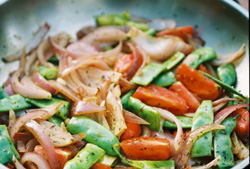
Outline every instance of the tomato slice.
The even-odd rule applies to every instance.
[[[158,107],[169,110],[171,112],[176,115],[181,115],[188,112],[188,107],[186,101],[182,98],[176,93],[170,90],[163,87],[158,86],[151,84],[145,87],[138,87],[134,94],[133,93],[133,97],[140,99],[143,102],[148,105]]]
[[[136,137],[138,138],[134,138],[123,141],[120,144],[123,155],[124,154],[128,157],[126,158],[137,160],[166,160],[169,158],[170,148],[170,143],[168,140],[160,138],[150,137]]]
[[[241,108],[239,109],[238,109],[233,112],[233,116],[235,116],[239,114],[240,114],[238,118],[237,119],[235,131],[238,136],[243,142],[247,142],[249,139],[249,113],[246,109],[242,108]]]
[[[132,54],[125,54],[123,55],[117,59],[117,62],[116,60],[113,70],[114,68],[114,71],[121,73],[124,78],[126,78],[128,75],[129,71],[131,68],[133,64],[134,55]]]
[[[108,166],[100,163],[96,163],[89,169],[110,169],[112,168]]]
[[[200,72],[185,64],[182,64],[178,66],[177,71],[176,79],[182,83],[188,90],[198,95],[201,99],[208,100],[214,100],[219,97],[222,91],[222,87],[218,84],[201,73]]]
[[[121,141],[137,137],[139,137],[141,133],[141,128],[140,124],[135,123],[131,122],[126,122],[127,128],[124,132],[121,137]]]

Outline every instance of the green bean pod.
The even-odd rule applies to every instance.
[[[137,72],[135,76],[132,78],[131,82],[139,85],[146,86],[152,82],[159,74],[166,70],[166,66],[162,64],[156,63],[151,63],[147,65],[141,70],[142,71]]]
[[[224,131],[224,129],[216,130],[214,137],[214,154],[215,158],[221,155],[221,159],[218,164],[218,167],[221,168],[233,167],[235,165],[234,158],[232,150],[232,144],[231,140],[230,135],[235,128],[236,127],[236,123],[237,117],[229,117],[227,118],[221,122],[221,125],[223,125],[226,127]]]
[[[50,68],[40,65],[38,67],[38,71],[45,79],[49,80],[53,80],[57,77],[58,71],[56,68]]]
[[[231,85],[235,84],[237,77],[237,76],[234,65],[232,64],[225,64],[227,65],[222,65],[217,68],[217,73],[218,79],[227,84],[231,86]]]
[[[136,88],[135,88],[131,90],[124,95],[122,96],[121,101],[123,108],[123,109],[127,109],[127,105],[129,97],[133,95],[136,90]]]
[[[93,165],[100,159],[105,155],[105,151],[97,146],[93,144],[87,143],[85,147],[77,153],[75,157],[67,162],[64,167],[63,169],[88,169]]]
[[[77,134],[82,132],[86,134],[86,137],[83,139],[88,142],[96,145],[105,150],[108,155],[113,156],[117,156],[117,153],[113,150],[113,146],[116,144],[120,145],[119,144],[119,141],[117,137],[109,130],[100,124],[82,115],[78,116],[76,116],[72,117],[66,127],[69,132],[73,134]]]
[[[183,116],[176,116],[176,118],[180,121],[181,127],[185,129],[192,128],[192,118]],[[167,120],[165,120],[164,124],[163,122],[163,126],[164,128],[173,129],[177,129],[177,128],[176,124]]]
[[[167,70],[170,70],[171,69],[179,63],[185,58],[185,55],[181,52],[178,51],[174,53],[170,58],[166,60],[163,64],[166,66]]]
[[[55,116],[53,116],[49,118],[48,121],[52,123],[57,125],[57,126],[61,127],[61,123],[64,121],[62,119]]]
[[[32,107],[32,104],[31,104],[27,102],[26,103],[26,98],[18,94],[17,94],[1,99],[0,102],[0,112],[7,112],[11,109],[15,110],[14,111],[18,110],[22,110],[27,108]]]
[[[131,97],[129,97],[127,105],[127,109],[132,112],[134,113],[145,120],[151,124],[148,127],[152,129],[152,130],[159,131],[160,129],[160,113],[151,107],[143,103],[138,99]]]
[[[58,104],[58,103],[63,102],[63,103],[58,110],[55,115],[56,116],[57,116],[63,119],[66,119],[69,113],[70,103],[67,101],[55,98],[49,99],[51,100],[43,99],[36,99],[26,98],[26,101],[40,108],[43,108]]]
[[[170,160],[158,161],[147,161],[139,160],[141,161],[135,160],[128,160],[128,164],[129,162],[131,166],[135,166],[136,168],[151,169],[165,168],[170,169],[175,169],[175,164],[174,160]]]
[[[176,82],[176,80],[175,76],[173,72],[169,71],[170,72],[165,72],[159,75],[152,83],[158,86],[164,87],[168,87],[172,85],[172,84]]]
[[[9,135],[8,132],[6,125],[0,125],[0,163],[5,164],[11,161],[12,161],[13,156],[14,154],[17,159],[20,159],[19,153],[16,150],[14,145],[13,144],[12,140],[11,140]]]
[[[198,108],[193,118],[191,131],[192,131],[201,126],[208,124],[213,124],[214,116],[212,102],[211,100],[204,100]],[[212,131],[210,131],[200,136],[194,144],[192,149],[191,152],[191,157],[196,157],[211,156],[212,146]]]
[[[1,86],[0,89],[0,100],[9,96],[4,90]]]

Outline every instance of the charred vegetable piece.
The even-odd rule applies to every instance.
[[[176,93],[170,90],[163,87],[157,86],[152,84],[145,87],[139,86],[136,91],[132,96],[140,100],[144,103],[150,106],[160,107],[161,108],[166,109],[176,115],[181,115],[187,112],[188,111],[188,107],[185,100],[182,98]]]
[[[70,160],[65,164],[64,169],[88,169],[93,165],[100,159],[105,155],[105,151],[99,147],[93,144],[89,143],[87,143],[85,147],[77,153],[75,157],[71,160]]]
[[[59,71],[55,68],[50,68],[40,65],[38,67],[38,71],[44,78],[48,80],[52,80],[56,79],[58,72]]]
[[[0,163],[5,164],[11,161],[12,161],[13,156],[14,154],[17,159],[20,159],[20,157],[17,151],[16,150],[14,145],[8,133],[8,131],[6,125],[0,125]]]
[[[192,118],[183,116],[176,116],[176,118],[180,121],[182,128],[187,129],[192,127]],[[177,129],[177,128],[176,124],[170,121],[166,120],[165,121],[163,124],[163,127],[170,129]]]
[[[64,121],[60,118],[55,116],[52,116],[52,117],[48,119],[48,121],[55,124],[60,127],[61,127],[61,123]]]
[[[4,90],[1,86],[0,89],[0,100],[9,96]]]
[[[235,84],[237,77],[237,76],[234,65],[232,64],[225,64],[227,65],[222,65],[217,68],[217,75],[219,79],[220,80],[228,85],[230,85],[230,86]]]
[[[234,117],[229,117],[222,121],[221,125],[223,125],[227,128],[224,130],[225,129],[216,130],[214,137],[214,154],[215,158],[221,155],[221,159],[218,164],[218,167],[221,168],[233,167],[235,165],[234,160],[234,158],[232,150],[232,144],[230,136],[231,132],[235,129],[236,125],[236,121],[238,116]]]
[[[196,94],[201,98],[205,100],[214,100],[220,96],[222,89],[222,87],[218,84],[216,83],[212,80],[208,78],[206,78],[206,76],[202,74],[204,72],[200,72],[185,64],[182,64],[178,66],[176,78],[178,82],[179,81],[190,91]]]
[[[195,56],[191,64],[189,65],[195,69],[198,68],[199,65],[204,62],[209,61],[216,58],[217,56],[216,52],[212,48],[208,47],[204,47],[197,49],[189,55],[195,55]]]
[[[152,82],[159,74],[166,70],[166,68],[163,64],[155,63],[151,63],[147,65],[141,70],[142,71],[137,72],[135,76],[132,78],[131,82],[139,85],[146,86]]]
[[[18,94],[17,94],[1,99],[0,102],[0,112],[7,112],[11,109],[16,110],[22,110],[27,108],[32,107],[32,104],[31,104],[27,102],[26,103],[26,98]]]
[[[123,109],[127,109],[127,105],[129,97],[133,95],[136,90],[136,88],[135,88],[131,90],[124,95],[122,96],[121,100],[123,108]]]
[[[203,74],[212,80],[220,85],[226,90],[228,90],[228,91],[233,93],[245,99],[246,99],[246,96],[245,96],[232,87],[225,83],[220,80],[219,80],[208,74],[200,71],[199,72]]]
[[[152,83],[158,86],[164,87],[168,87],[172,85],[172,84],[176,82],[176,80],[175,76],[173,72],[169,71],[170,72],[166,72],[159,75]]]
[[[212,101],[208,100],[204,100],[199,107],[195,113],[195,114],[193,118],[191,131],[195,130],[197,128],[207,124],[213,124],[214,116],[213,110]],[[191,157],[196,157],[211,156],[212,146],[212,132],[210,131],[200,136],[194,144],[191,151]]]
[[[140,100],[133,97],[129,97],[127,105],[127,109],[132,112],[134,113],[143,119],[150,123],[150,124],[151,125],[147,126],[153,130],[158,131],[160,130],[160,114],[159,112],[155,110],[151,107],[141,102]]]
[[[86,134],[86,137],[83,139],[88,142],[96,145],[100,147],[105,150],[108,155],[113,156],[117,156],[117,154],[118,153],[114,152],[113,147],[116,143],[117,144],[119,145],[119,141],[118,139],[111,131],[104,127],[100,124],[84,116],[80,115],[81,116],[76,116],[72,117],[70,121],[68,123],[66,128],[70,133],[75,134],[82,133],[82,132]]]
[[[63,119],[66,119],[69,113],[70,103],[67,101],[55,98],[50,99],[52,100],[40,99],[36,99],[26,98],[26,101],[33,104],[34,105],[40,108],[43,108],[58,104],[58,103],[63,102],[62,106],[59,108],[55,115]]]
[[[171,69],[179,63],[180,63],[181,60],[185,58],[185,55],[181,52],[178,51],[176,52],[167,60],[163,63],[166,67],[168,69],[166,70],[170,70]]]

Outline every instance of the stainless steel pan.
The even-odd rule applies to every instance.
[[[105,13],[112,13],[124,11],[128,11],[132,14],[142,16],[149,18],[157,18],[161,17],[175,19],[178,26],[190,25],[194,26],[198,26],[202,37],[206,42],[206,46],[210,46],[220,53],[229,53],[235,51],[244,43],[247,45],[246,53],[243,59],[237,67],[238,80],[237,89],[242,91],[242,93],[249,96],[249,13],[243,8],[235,2],[231,0],[142,0],[21,0],[10,0],[0,5],[0,57],[10,54],[19,49],[32,38],[32,34],[46,21],[51,25],[50,35],[62,31],[66,31],[74,36],[77,30],[86,25],[95,25],[94,16]],[[0,60],[0,85],[7,76],[7,73],[17,68],[16,63],[5,65]],[[249,157],[240,163],[235,168],[243,168],[249,164]]]

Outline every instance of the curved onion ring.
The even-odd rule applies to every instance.
[[[161,118],[162,116],[163,118],[172,122],[175,122],[177,126],[177,134],[175,138],[174,145],[175,150],[178,151],[179,147],[180,148],[183,138],[182,140],[183,132],[180,122],[176,117],[175,115],[168,111],[167,110],[156,107],[152,107],[156,110],[161,114]]]
[[[42,99],[51,99],[51,93],[50,93],[35,85],[30,78],[31,77],[24,76],[21,80],[21,82],[19,82],[18,78],[19,78],[21,71],[22,70],[18,70],[12,75],[11,79],[11,83],[12,89],[13,89],[15,93],[19,93],[21,95],[29,98]]]
[[[237,101],[240,99],[232,98],[225,97],[220,99],[219,99],[212,102],[212,105],[215,106],[220,104],[221,103],[229,101]]]
[[[209,169],[213,166],[216,166],[219,162],[221,160],[221,156],[220,155],[217,157],[209,163],[203,166],[192,167],[192,169]]]
[[[219,124],[230,114],[234,111],[240,108],[247,107],[249,107],[249,104],[240,104],[236,105],[230,106],[222,110],[218,113],[216,115],[214,118],[214,122],[215,124]]]
[[[93,103],[89,102],[79,101],[81,102],[77,102],[73,104],[71,109],[70,112],[72,116],[75,116],[88,113],[103,112],[107,111],[106,110],[106,109]]]
[[[21,159],[21,163],[23,164],[28,161],[33,162],[38,168],[39,169],[41,168],[46,169],[51,169],[49,163],[41,156],[33,152],[28,152],[26,153],[25,153]]]
[[[177,168],[181,168],[185,167],[187,163],[190,156],[190,152],[193,146],[193,145],[200,136],[201,135],[209,131],[219,129],[225,129],[225,126],[216,124],[207,124],[209,125],[204,125],[198,128],[191,132],[189,136],[185,142],[183,146],[183,150],[180,155],[177,159],[178,160],[180,160],[175,164],[177,164]]]
[[[123,110],[123,114],[125,121],[139,124],[149,125],[151,123],[149,123],[143,119],[133,113],[130,112],[124,109]]]
[[[16,159],[15,155],[13,155],[12,161],[14,164],[16,168],[17,169],[25,169],[21,163]],[[0,166],[1,168],[1,164]]]
[[[37,85],[47,91],[53,94],[57,94],[57,90],[53,88],[53,87],[49,85],[48,81],[39,73],[37,72],[33,72],[31,76],[32,81]]]
[[[53,116],[57,111],[63,103],[64,102],[61,102],[54,106],[53,106],[43,109],[34,110],[27,113],[18,118],[17,120],[12,127],[10,131],[10,135],[12,140],[15,134],[20,128],[21,127],[27,122],[33,119],[39,118],[43,119],[47,119]]]
[[[55,152],[54,146],[48,135],[43,129],[36,121],[32,120],[31,120],[25,124],[25,127],[34,135],[37,140],[42,146],[43,147],[48,158],[49,163],[51,168],[55,169],[59,169],[60,167],[60,165]],[[28,158],[25,158],[20,161],[23,162],[28,160],[23,160]],[[33,155],[31,156],[27,156],[30,157],[35,156]],[[40,167],[42,168],[44,168],[44,166]],[[41,166],[37,166],[39,167]]]

